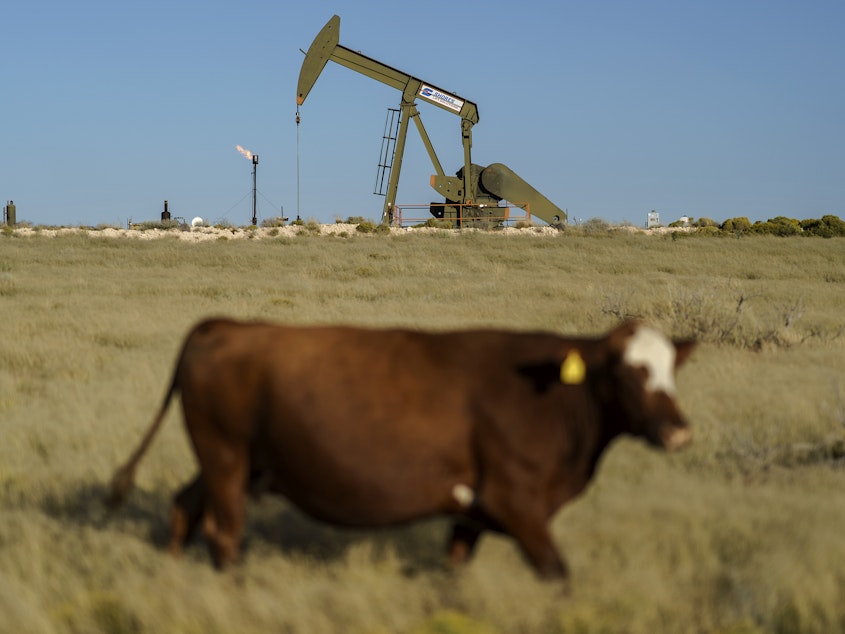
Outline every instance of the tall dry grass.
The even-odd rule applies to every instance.
[[[845,251],[841,240],[755,238],[665,238],[646,236],[497,235],[484,233],[287,238],[186,244],[171,238],[149,241],[101,238],[93,233],[53,238],[0,237],[0,631],[55,632],[632,632],[828,632],[845,630],[845,543],[841,536],[845,518],[845,356]],[[667,456],[630,440],[619,441],[607,454],[589,491],[554,518],[553,533],[572,564],[574,594],[564,598],[555,585],[538,582],[507,539],[486,536],[473,563],[457,574],[442,567],[446,526],[440,519],[386,532],[342,531],[311,521],[273,497],[250,505],[245,562],[226,574],[213,572],[201,540],[178,562],[163,552],[170,495],[196,469],[175,408],[139,473],[138,486],[125,510],[108,518],[100,504],[106,480],[136,442],[159,403],[181,339],[195,320],[215,314],[303,323],[395,324],[440,329],[484,325],[598,334],[628,314],[647,318],[676,336],[696,335],[704,342],[679,377],[680,398],[695,427],[695,444],[683,454]]]

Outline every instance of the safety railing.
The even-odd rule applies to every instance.
[[[505,206],[487,206],[472,204],[432,203],[428,205],[395,205],[390,225],[400,227],[431,223],[440,220],[453,222],[455,226],[464,228],[493,226],[510,226],[519,223],[531,223],[530,205],[513,203]],[[437,212],[439,207],[443,210],[439,213],[431,213]],[[452,216],[453,210],[457,210],[457,214]]]

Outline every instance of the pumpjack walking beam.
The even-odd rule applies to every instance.
[[[320,74],[330,60],[401,91],[400,124],[396,142],[394,163],[390,174],[382,220],[392,219],[409,120],[413,120],[434,166],[438,178],[451,193],[454,198],[462,203],[472,202],[468,198],[473,190],[471,179],[471,162],[472,128],[479,120],[477,105],[474,103],[339,44],[340,16],[334,15],[317,35],[308,50],[299,75],[296,103],[302,105]],[[420,118],[415,104],[417,97],[461,117],[461,131],[464,159],[461,182],[446,176]]]

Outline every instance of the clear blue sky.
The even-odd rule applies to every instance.
[[[652,208],[667,222],[684,215],[722,219],[743,215],[757,221],[780,215],[803,218],[845,214],[845,5],[841,0],[621,1],[352,2],[206,1],[154,0],[142,2],[32,0],[3,4],[0,51],[0,200],[16,202],[18,219],[38,224],[87,225],[158,219],[165,198],[173,215],[247,225],[251,217],[252,164],[234,149],[239,144],[258,154],[259,218],[297,214],[296,84],[305,49],[333,13],[341,16],[340,43],[478,103],[480,120],[473,130],[473,160],[481,165],[502,161],[576,219],[599,218],[643,224]],[[300,110],[300,214],[327,223],[350,214],[379,219],[384,198],[372,194],[387,107],[397,107],[400,93],[330,62]],[[397,200],[402,205],[439,200],[428,184],[432,167],[412,125]],[[459,118],[422,102],[419,110],[447,173],[462,166]]]

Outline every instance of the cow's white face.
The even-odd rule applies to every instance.
[[[676,392],[674,375],[676,355],[675,345],[661,333],[647,326],[640,326],[628,341],[623,357],[624,362],[633,367],[644,367],[647,372],[647,378],[645,384],[645,389],[650,392],[662,391],[671,396]]]
[[[676,344],[654,329],[639,323],[626,342],[621,361],[626,370],[622,373],[630,378],[622,382],[629,385],[624,399],[632,426],[631,431],[648,439],[651,443],[671,451],[686,445],[691,440],[691,432],[679,410],[676,401],[675,369],[685,358],[692,346],[691,342]]]

